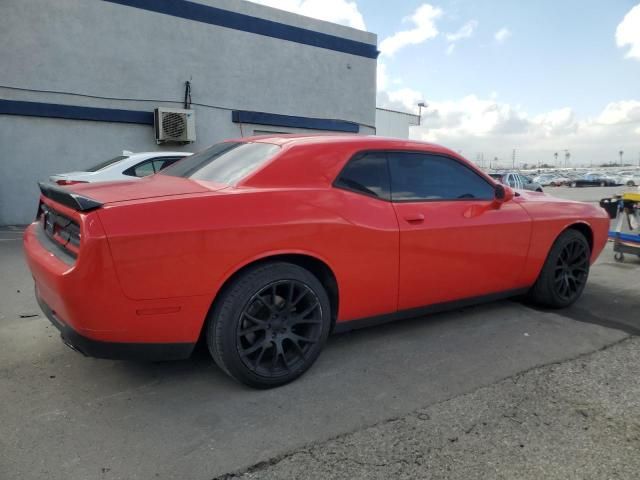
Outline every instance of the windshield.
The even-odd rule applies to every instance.
[[[118,156],[111,159],[102,162],[92,167],[86,169],[83,171],[90,172],[95,172],[107,167],[115,163],[125,159],[130,158],[127,156]]]
[[[198,153],[188,157],[162,170],[159,174],[227,184],[234,184],[254,171],[277,153],[280,148],[276,145],[265,143],[223,142],[212,146]]]

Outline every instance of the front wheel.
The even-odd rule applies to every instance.
[[[583,234],[575,230],[570,229],[562,233],[554,243],[549,253],[537,280],[529,293],[530,298],[539,305],[552,308],[562,308],[570,305],[576,301],[582,293],[587,281],[590,265],[590,248],[587,240]]]
[[[626,185],[630,187],[636,186],[635,185],[634,181],[630,180],[631,181],[628,181]]]
[[[206,336],[210,353],[219,367],[236,380],[255,388],[270,388],[289,383],[304,373],[316,360],[328,336],[331,323],[330,303],[326,291],[318,279],[306,269],[290,263],[279,262],[260,265],[241,273],[216,301],[208,320]]]

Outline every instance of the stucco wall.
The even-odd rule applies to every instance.
[[[150,111],[157,106],[181,107],[186,79],[192,82],[192,108],[196,109],[197,143],[180,148],[193,151],[225,138],[241,136],[239,125],[231,122],[231,110],[248,110],[307,117],[340,119],[361,124],[361,133],[374,133],[376,59],[349,54],[171,16],[113,3],[78,0],[4,0],[0,5],[0,29],[3,40],[0,44],[0,99]],[[0,115],[0,174],[4,180],[0,186],[0,224],[28,223],[34,215],[37,192],[36,182],[54,173],[82,168],[118,154],[124,149],[136,151],[176,149],[175,145],[161,147],[154,144],[153,127],[144,125]],[[376,35],[237,0],[199,1],[210,5],[375,45]],[[254,126],[242,125],[244,135],[253,133]],[[270,130],[264,126],[255,126],[258,130]]]

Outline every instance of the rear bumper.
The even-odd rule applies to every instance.
[[[54,326],[60,331],[63,342],[72,349],[81,353],[86,356],[107,359],[146,361],[175,360],[189,358],[196,343],[134,343],[108,342],[91,339],[82,335],[63,322],[49,306],[36,294],[36,298],[41,309]]]
[[[99,222],[90,220],[88,227],[83,230],[83,246],[77,258],[65,258],[57,247],[47,242],[47,238],[40,235],[41,225],[34,223],[27,228],[24,235],[24,251],[26,260],[34,279],[36,298],[43,311],[54,325],[61,331],[64,342],[86,355],[101,358],[151,360],[168,360],[188,357],[199,338],[202,326],[210,305],[211,300],[201,296],[133,300],[125,296],[120,287],[105,237],[98,228]]]

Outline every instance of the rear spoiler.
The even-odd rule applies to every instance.
[[[72,192],[66,188],[62,188],[50,183],[42,182],[38,183],[42,195],[63,205],[78,211],[85,212],[99,208],[104,204],[93,199]]]

